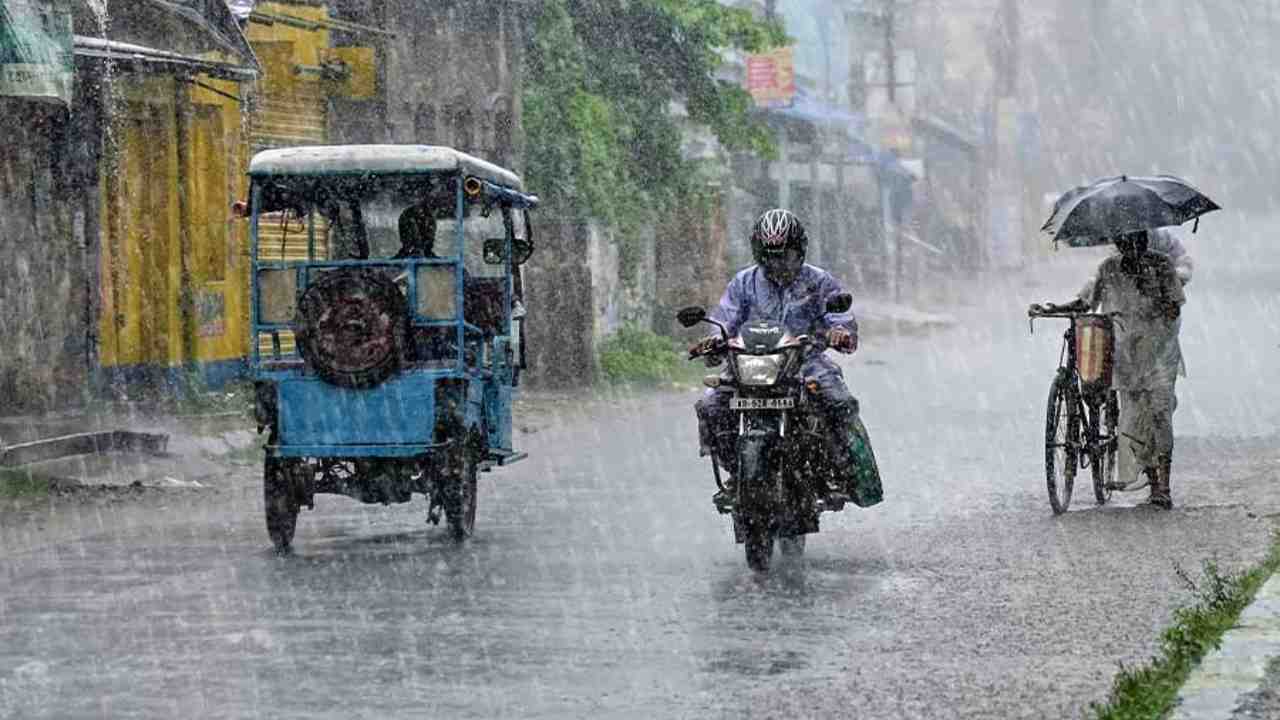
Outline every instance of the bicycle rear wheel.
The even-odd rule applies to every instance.
[[[1114,391],[1107,393],[1106,401],[1099,407],[1097,423],[1101,444],[1091,458],[1093,481],[1095,496],[1098,505],[1106,504],[1111,497],[1117,472],[1119,411],[1117,395]]]
[[[1066,511],[1069,506],[1078,464],[1078,454],[1080,430],[1079,405],[1076,386],[1067,375],[1060,375],[1051,386],[1048,399],[1045,434],[1045,456],[1046,482],[1051,508],[1056,515]]]

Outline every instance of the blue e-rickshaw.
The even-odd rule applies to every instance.
[[[416,492],[429,498],[428,520],[438,524],[442,514],[456,539],[471,536],[475,525],[477,473],[522,459],[512,443],[512,394],[523,366],[523,292],[520,269],[533,250],[528,212],[539,204],[513,172],[446,147],[370,145],[289,148],[258,153],[251,162],[251,360],[258,431],[268,433],[263,478],[267,530],[277,550],[290,548],[300,507],[314,508],[315,494],[337,493],[368,503],[403,503]]]

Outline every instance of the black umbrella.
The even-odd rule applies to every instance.
[[[1056,241],[1067,241],[1069,245],[1076,247],[1108,244],[1113,237],[1127,232],[1179,225],[1221,207],[1184,180],[1170,175],[1146,176],[1122,176],[1106,178],[1068,191],[1058,199],[1049,218],[1041,229]]]

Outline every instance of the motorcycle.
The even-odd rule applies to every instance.
[[[731,387],[730,410],[737,413],[736,474],[730,487],[723,482],[714,451],[711,455],[715,482],[731,504],[720,511],[731,513],[736,542],[744,545],[747,565],[756,572],[769,569],[776,539],[783,556],[797,557],[803,555],[806,534],[818,532],[821,512],[842,510],[847,496],[827,491],[835,475],[829,452],[829,424],[815,399],[818,386],[800,373],[809,350],[821,341],[810,335],[791,336],[779,322],[764,320],[744,324],[736,337],[730,338],[726,325],[708,316],[704,308],[693,306],[678,311],[677,320],[686,328],[705,322],[720,329],[720,341],[704,351],[690,351],[689,359],[727,360],[727,372],[706,377],[704,384],[712,388]],[[826,313],[845,313],[853,303],[849,293],[838,293],[827,300]]]

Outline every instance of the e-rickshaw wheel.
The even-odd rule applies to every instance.
[[[1078,449],[1080,445],[1080,419],[1078,413],[1079,402],[1076,387],[1071,376],[1062,373],[1052,383],[1048,398],[1045,434],[1045,459],[1046,481],[1050,504],[1054,514],[1064,513],[1069,506],[1074,480],[1078,466]]]
[[[297,518],[300,508],[299,494],[294,486],[294,478],[289,465],[295,461],[269,456],[265,458],[263,478],[265,519],[268,533],[276,550],[280,552],[287,552],[290,548],[295,531]]]
[[[443,506],[451,535],[458,541],[465,540],[473,535],[475,526],[479,467],[478,444],[472,437],[465,440],[457,442],[455,447],[448,452],[447,458],[446,477],[443,490]]]

